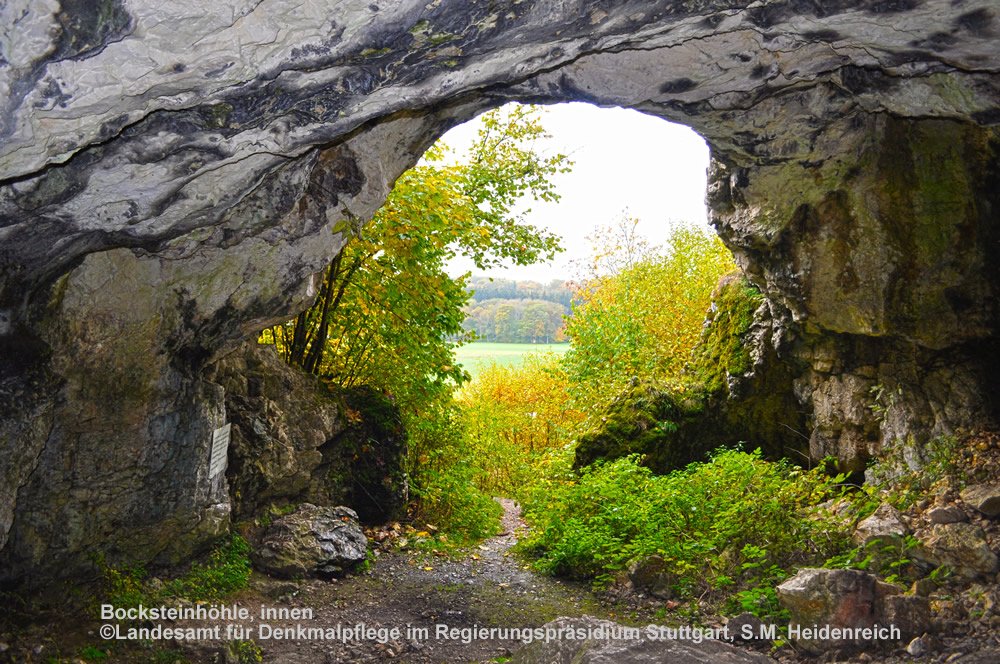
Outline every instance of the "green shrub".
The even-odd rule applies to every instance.
[[[454,403],[448,403],[426,410],[419,422],[412,420],[407,427],[411,442],[410,455],[411,494],[416,499],[414,516],[419,522],[432,524],[442,533],[448,535],[453,544],[471,543],[499,533],[502,510],[499,504],[479,488],[479,476],[485,472],[483,465],[486,460],[477,457],[464,435]]]
[[[803,471],[783,462],[765,462],[758,452],[718,451],[707,463],[698,463],[667,475],[655,476],[633,456],[587,468],[578,476],[541,482],[525,504],[525,516],[534,527],[532,535],[521,543],[522,550],[537,557],[536,567],[545,572],[583,579],[600,579],[626,568],[631,561],[657,554],[666,560],[675,578],[674,589],[681,596],[722,589],[733,594],[778,583],[792,566],[823,561],[845,547],[849,537],[845,526],[811,507],[839,492],[835,481],[818,471]],[[774,609],[772,597],[736,596],[764,612]]]
[[[246,587],[251,574],[250,545],[241,535],[234,534],[231,538],[213,550],[205,563],[195,563],[185,575],[164,584],[162,592],[165,596],[182,597],[194,600],[216,600]]]
[[[523,489],[534,481],[538,474],[537,461],[552,448],[560,448],[571,441],[576,428],[583,419],[583,414],[571,408],[565,375],[555,355],[528,355],[521,367],[494,365],[483,368],[475,380],[463,387],[457,394],[456,401],[459,407],[459,419],[464,431],[464,440],[479,468],[475,478],[480,489],[487,494],[519,498]]]
[[[660,252],[646,252],[641,256],[621,256],[612,260],[609,273],[591,279],[575,295],[571,316],[567,320],[567,334],[572,340],[571,347],[561,360],[569,379],[569,389],[578,408],[592,418],[599,417],[616,395],[623,392],[633,377],[648,381],[668,383],[680,377],[703,333],[706,313],[712,304],[712,295],[721,277],[736,268],[732,255],[716,234],[708,230],[682,226],[671,229]],[[612,236],[594,259],[603,263],[620,249]],[[603,232],[616,237],[622,231],[611,228]]]

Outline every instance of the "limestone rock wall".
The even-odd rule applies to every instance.
[[[795,351],[813,367],[799,380],[800,400],[814,415],[813,449],[857,463],[888,435],[927,434],[972,422],[989,411],[980,379],[996,338],[996,127],[1000,120],[1000,11],[992,0],[841,0],[830,2],[720,0],[471,2],[226,0],[210,3],[139,0],[11,0],[0,7],[0,575],[4,581],[72,570],[97,549],[138,560],[179,554],[225,524],[225,487],[206,484],[210,431],[222,422],[223,393],[202,373],[216,358],[258,329],[298,310],[310,299],[315,274],[382,201],[393,181],[446,128],[505,100],[549,102],[572,100],[626,106],[692,126],[710,141],[715,161],[709,197],[714,223],[797,340]],[[873,419],[863,398],[876,386],[905,397],[889,416]]]
[[[996,130],[950,120],[902,120],[889,114],[871,114],[830,124],[808,159],[758,166],[751,171],[716,164],[713,218],[746,272],[786,314],[799,337],[792,352],[811,366],[799,381],[799,398],[813,410],[812,456],[834,455],[857,471],[882,441],[914,435],[920,440],[984,421],[997,404],[990,404],[987,383],[996,352],[998,279],[995,256],[1000,244],[1000,135]]]
[[[403,515],[408,497],[405,469],[406,437],[398,409],[390,399],[366,387],[339,389],[284,363],[272,346],[262,346],[252,342],[243,345],[213,365],[207,378],[224,389],[226,417],[233,424],[226,473],[233,519],[246,520],[264,514],[271,506],[282,507],[305,502],[351,507],[365,523],[381,523]]]

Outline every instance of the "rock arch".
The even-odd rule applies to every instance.
[[[578,101],[625,106],[690,125],[707,138],[714,154],[709,199],[713,223],[786,326],[782,349],[802,365],[798,399],[813,417],[812,450],[856,465],[884,440],[909,436],[918,439],[982,422],[995,414],[983,385],[996,362],[1000,169],[997,156],[1000,115],[1000,14],[991,0],[683,1],[525,0],[513,3],[352,0],[343,3],[231,0],[197,8],[145,0],[55,1],[14,0],[0,9],[0,243],[0,581],[78,568],[94,550],[125,558],[179,557],[226,525],[226,488],[208,478],[209,434],[224,421],[221,388],[204,379],[203,370],[237,341],[305,306],[314,278],[349,228],[371,216],[397,177],[445,129],[503,101]],[[895,397],[874,417],[871,390]]]

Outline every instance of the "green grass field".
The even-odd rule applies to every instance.
[[[475,342],[459,347],[456,351],[458,362],[475,378],[483,367],[487,366],[494,362],[499,365],[508,366],[518,366],[523,362],[525,355],[550,352],[561,355],[569,349],[570,344],[566,343],[556,344],[529,344],[507,343]]]

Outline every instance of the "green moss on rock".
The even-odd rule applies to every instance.
[[[754,315],[764,299],[759,290],[739,275],[726,275],[713,295],[713,310],[709,313],[703,336],[693,352],[688,371],[704,393],[711,394],[727,389],[727,377],[745,375],[751,368],[751,354],[746,338],[754,321]]]
[[[703,335],[688,364],[682,384],[668,386],[636,381],[611,404],[598,427],[579,438],[574,467],[580,468],[601,460],[612,460],[632,454],[642,454],[644,464],[658,472],[668,472],[705,459],[713,449],[745,443],[750,449],[761,448],[766,457],[779,458],[800,450],[808,440],[800,433],[806,426],[793,392],[794,370],[770,348],[770,334],[753,334],[755,326],[772,326],[762,294],[739,274],[723,277],[713,297],[713,307],[708,316]]]
[[[578,468],[589,465],[600,459],[611,460],[638,453],[645,456],[645,462],[653,468],[667,470],[683,466],[702,455],[703,451],[682,433],[688,430],[702,412],[702,404],[697,398],[686,399],[676,391],[652,383],[644,382],[635,384],[613,401],[606,412],[599,428],[579,437],[574,466]]]

